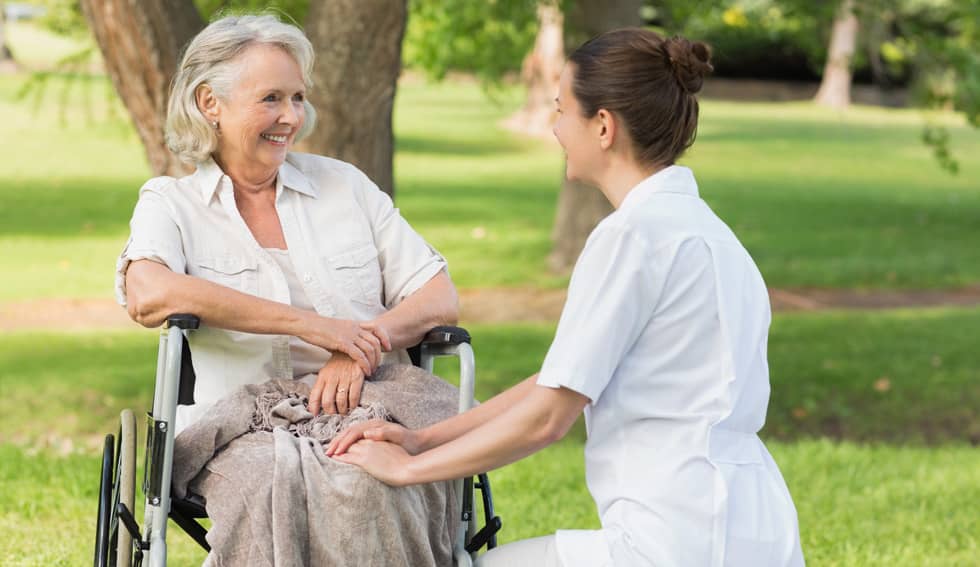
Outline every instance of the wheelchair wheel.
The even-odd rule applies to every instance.
[[[132,537],[119,520],[117,509],[119,504],[124,504],[130,512],[134,514],[135,490],[136,430],[135,418],[131,410],[124,410],[120,417],[120,427],[118,437],[107,435],[105,441],[100,482],[98,515],[94,567],[131,567],[133,554]]]
[[[110,544],[110,517],[112,513],[112,501],[114,450],[114,436],[110,434],[105,437],[100,479],[98,512],[96,528],[96,538],[94,560],[95,567],[107,567]]]
[[[118,567],[132,567],[133,547],[132,536],[119,521],[117,510],[119,504],[123,504],[135,516],[136,438],[136,423],[134,413],[127,408],[120,413],[120,430],[116,454],[114,507],[111,514],[110,531],[116,538],[116,552],[109,563]]]

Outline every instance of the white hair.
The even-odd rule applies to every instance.
[[[234,85],[238,67],[237,56],[253,45],[273,45],[282,48],[296,60],[301,70],[306,87],[311,89],[314,52],[311,43],[298,27],[280,21],[276,16],[266,14],[227,16],[212,22],[193,39],[187,47],[174,78],[169,99],[165,130],[166,144],[184,162],[197,163],[205,162],[218,147],[218,135],[197,105],[196,92],[199,86],[207,84],[219,99],[227,100]],[[316,114],[312,105],[304,98],[305,120],[294,140],[299,141],[311,132],[315,124]]]

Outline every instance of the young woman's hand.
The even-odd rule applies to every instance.
[[[418,432],[407,429],[400,425],[381,420],[372,420],[353,425],[334,438],[326,448],[325,454],[331,458],[346,453],[351,446],[363,439],[374,441],[385,441],[401,446],[408,454],[415,455],[422,451]]]
[[[393,443],[374,441],[367,439],[363,439],[349,448],[347,452],[334,458],[341,462],[358,466],[374,477],[391,486],[403,486],[413,483],[408,476],[408,465],[413,457],[402,447]]]

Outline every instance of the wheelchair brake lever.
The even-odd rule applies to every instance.
[[[471,554],[477,551],[486,545],[490,540],[502,527],[502,522],[499,516],[495,516],[490,519],[490,522],[477,532],[465,547],[466,551]]]
[[[141,536],[138,525],[134,517],[125,504],[120,502],[117,505],[116,513],[133,539],[133,541],[141,541]]]

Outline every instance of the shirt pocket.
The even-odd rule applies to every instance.
[[[345,299],[372,306],[382,305],[382,276],[378,258],[378,251],[373,244],[364,244],[347,251],[328,257],[326,261]]]
[[[225,252],[205,254],[198,258],[196,263],[199,269],[197,276],[217,284],[250,294],[257,295],[258,283],[258,266],[256,258]]]

